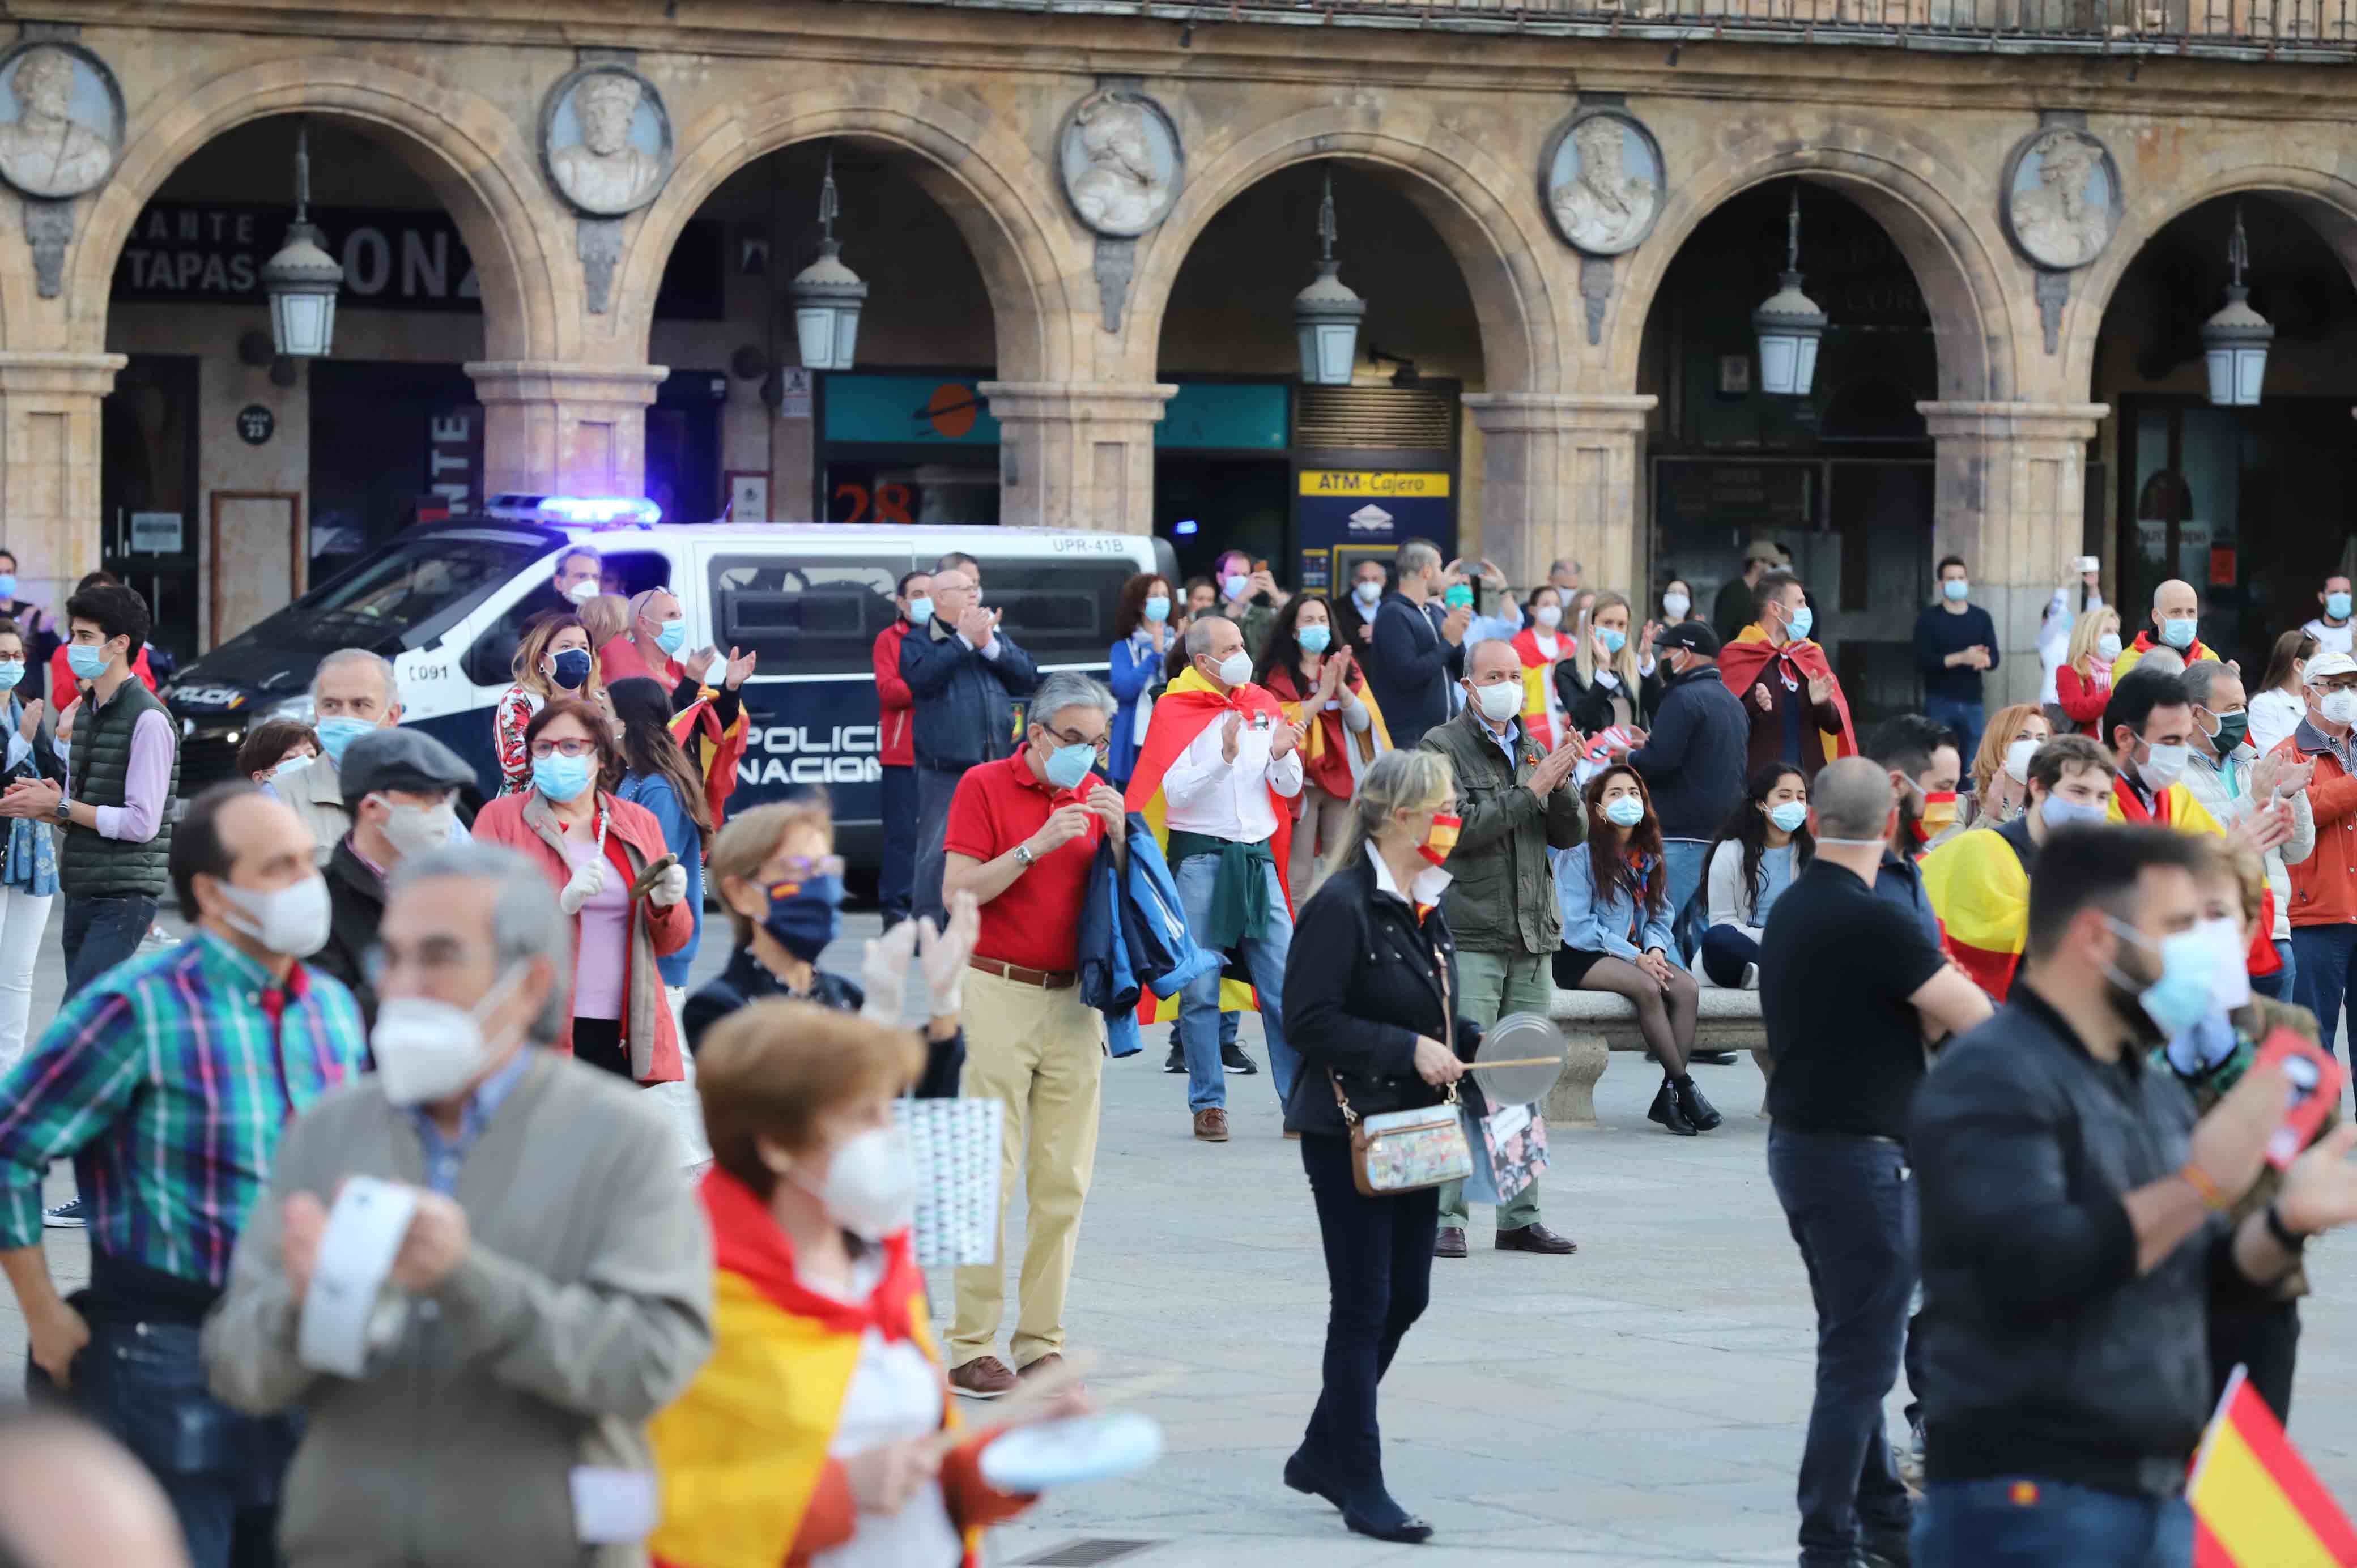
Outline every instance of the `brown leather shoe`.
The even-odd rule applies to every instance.
[[[1193,1120],[1194,1137],[1199,1141],[1212,1142],[1227,1142],[1230,1136],[1228,1122],[1223,1109],[1213,1107],[1196,1112]]]
[[[948,1380],[953,1390],[969,1398],[989,1401],[1002,1396],[1018,1387],[1018,1378],[997,1357],[985,1355],[965,1362],[949,1371]]]
[[[1452,1226],[1440,1229],[1437,1234],[1434,1254],[1437,1259],[1462,1259],[1469,1256],[1465,1233],[1461,1228]]]
[[[1534,1222],[1525,1227],[1500,1230],[1496,1234],[1495,1247],[1502,1251],[1516,1251],[1552,1255],[1566,1255],[1577,1251],[1577,1244],[1569,1239],[1561,1236]]]

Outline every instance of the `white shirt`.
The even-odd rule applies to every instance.
[[[1373,867],[1377,892],[1404,903],[1437,906],[1444,893],[1453,881],[1453,875],[1441,866],[1434,866],[1419,873],[1411,886],[1412,898],[1401,893],[1388,865],[1371,841],[1364,848]]]
[[[862,1334],[858,1357],[828,1453],[839,1460],[887,1443],[931,1434],[941,1427],[945,1396],[940,1370],[909,1338],[888,1341],[872,1326]],[[963,1558],[963,1541],[949,1515],[938,1481],[920,1488],[896,1515],[859,1514],[852,1540],[813,1556],[813,1568],[894,1568],[920,1563],[955,1564]],[[847,1296],[798,1273],[803,1285],[839,1300],[859,1301],[874,1290],[881,1273],[881,1254],[870,1253],[855,1269],[854,1294]]]
[[[2324,650],[2348,655],[2357,650],[2352,644],[2357,642],[2357,618],[2335,628],[2319,617],[2306,623],[2302,629],[2316,639]]]
[[[1278,721],[1260,714],[1247,714],[1237,735],[1237,755],[1232,764],[1224,759],[1222,736],[1228,720],[1215,716],[1169,767],[1164,779],[1168,828],[1243,843],[1260,843],[1273,837],[1278,824],[1267,791],[1272,785],[1282,797],[1298,796],[1305,777],[1298,746],[1278,760],[1270,757]]]
[[[2307,715],[2306,704],[2292,693],[2278,689],[2256,693],[2248,699],[2249,737],[2254,746],[2264,756],[2293,734]]]
[[[2037,644],[2042,667],[2041,703],[2052,703],[2058,701],[2057,671],[2065,660],[2077,614],[2104,605],[2099,590],[2084,589],[2083,610],[2074,613],[2070,607],[2072,585],[2067,585],[2055,589],[2042,616]]]

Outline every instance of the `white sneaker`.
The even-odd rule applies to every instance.
[[[1741,982],[1741,989],[1749,990],[1757,990],[1759,986],[1759,967],[1757,962],[1746,964]]]

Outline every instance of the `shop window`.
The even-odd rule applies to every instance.
[[[773,555],[728,554],[716,557],[710,566],[710,588],[716,644],[759,653],[762,675],[863,674],[872,671],[873,642],[899,614],[892,597],[899,577],[910,568],[908,556],[791,561]]]

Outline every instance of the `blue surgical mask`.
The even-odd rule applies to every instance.
[[[1251,587],[1248,576],[1239,574],[1227,575],[1222,582],[1222,596],[1231,602],[1243,599]]]
[[[1597,633],[1598,640],[1608,656],[1618,656],[1626,643],[1626,634],[1619,629],[1611,628],[1598,628]]]
[[[2072,801],[2056,796],[2048,796],[2040,808],[2041,818],[2049,832],[2074,825],[2102,825],[2107,820],[2108,811],[2105,804]]]
[[[272,771],[272,779],[289,779],[311,765],[315,758],[309,755],[301,755],[283,759]]]
[[[683,617],[662,622],[656,639],[657,646],[667,655],[676,653],[686,639],[687,628]]]
[[[1791,612],[1788,626],[1788,635],[1792,641],[1807,639],[1813,628],[1813,611],[1804,604]]]
[[[101,645],[70,644],[68,648],[68,660],[70,671],[78,680],[94,681],[105,672],[110,661]]]
[[[553,679],[559,687],[567,691],[576,691],[584,686],[591,672],[592,660],[588,650],[577,649],[566,649],[553,655]]]
[[[928,596],[920,596],[909,600],[907,612],[908,618],[912,626],[922,627],[931,620],[934,613],[933,601]]]
[[[2120,992],[2129,993],[2163,1039],[2172,1038],[2193,1026],[2211,1011],[2216,960],[2211,934],[2199,928],[2166,936],[2156,942],[2124,922],[2107,916],[2104,921],[2124,941],[2158,954],[2162,966],[2159,977],[2140,988],[2114,966],[2106,966],[2106,979]]]
[[[1152,596],[1144,600],[1143,614],[1146,622],[1156,624],[1168,623],[1171,607],[1171,599],[1167,596]]]
[[[1352,596],[1360,605],[1369,609],[1375,607],[1382,598],[1383,587],[1381,582],[1369,580],[1357,583],[1352,589]]]
[[[17,591],[17,580],[14,573],[0,573],[0,600],[13,600]]]
[[[535,787],[551,800],[562,803],[572,800],[587,789],[591,781],[592,759],[589,756],[567,757],[560,754],[533,758],[533,775]]]
[[[337,716],[317,721],[315,727],[322,749],[328,758],[339,766],[344,753],[352,742],[362,736],[373,733],[379,726],[371,721],[350,717]]]
[[[1058,745],[1049,755],[1042,768],[1047,781],[1058,790],[1075,790],[1090,775],[1097,761],[1096,747],[1086,744]]]
[[[1807,822],[1808,808],[1804,801],[1785,801],[1771,807],[1767,813],[1770,821],[1780,830],[1788,833],[1799,831]]]
[[[25,673],[26,665],[22,660],[0,660],[0,692],[11,690],[20,682]]]
[[[813,964],[840,933],[845,889],[838,875],[820,875],[798,884],[782,884],[769,890],[769,908],[763,928],[795,957]]]
[[[1300,646],[1305,652],[1312,654],[1323,654],[1329,646],[1331,638],[1330,628],[1325,625],[1312,625],[1298,628],[1298,639]]]
[[[1963,602],[1969,596],[1970,585],[1967,579],[1943,580],[1941,585],[1943,596],[1951,602]]]
[[[1637,796],[1620,796],[1610,801],[1604,807],[1603,813],[1608,822],[1624,829],[1634,827],[1644,820],[1645,809],[1642,800]]]
[[[2327,594],[2325,602],[2327,616],[2335,620],[2345,620],[2351,617],[2352,606],[2352,596],[2346,591]],[[13,579],[0,575],[0,597],[14,596]]]
[[[2171,648],[2182,650],[2190,648],[2196,639],[2196,619],[2192,618],[2175,618],[2163,622],[2160,628],[2162,640]]]

